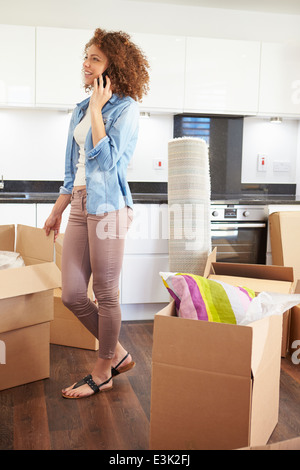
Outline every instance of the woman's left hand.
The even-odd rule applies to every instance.
[[[94,81],[94,88],[90,101],[90,105],[91,111],[97,111],[102,110],[103,107],[112,96],[111,83],[110,79],[107,75],[106,78],[106,85],[107,86],[103,87],[103,78],[101,74],[99,77],[99,84],[98,86],[98,81],[96,78]]]

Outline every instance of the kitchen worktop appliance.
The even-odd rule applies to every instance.
[[[217,260],[224,262],[231,262],[253,264],[266,264],[267,229],[268,213],[267,206],[259,205],[255,205],[215,204],[211,204],[211,230],[212,248],[217,247]]]

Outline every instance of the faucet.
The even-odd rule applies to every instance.
[[[0,189],[4,189],[4,185],[3,174],[2,177],[2,181],[0,181]]]

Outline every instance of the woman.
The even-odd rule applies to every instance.
[[[148,71],[149,65],[141,50],[131,42],[129,35],[122,32],[107,32],[97,28],[93,37],[86,45],[83,66],[85,89],[93,91],[91,97],[78,104],[73,113],[70,124],[66,152],[64,185],[60,189],[60,194],[44,227],[47,235],[53,230],[56,238],[59,231],[62,214],[71,199],[71,210],[64,238],[62,261],[62,301],[99,340],[99,356],[91,373],[83,379],[62,391],[64,398],[81,398],[89,396],[99,391],[106,391],[112,388],[112,377],[130,369],[135,365],[130,355],[118,341],[121,324],[121,314],[119,302],[119,277],[122,265],[125,237],[132,220],[132,198],[126,178],[127,166],[132,156],[137,140],[138,133],[139,111],[137,103],[147,91],[149,79]],[[91,273],[93,277],[93,288],[97,302],[97,305],[87,297],[87,289]],[[101,74],[106,73],[105,82]]]

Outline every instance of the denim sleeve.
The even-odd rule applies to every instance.
[[[60,186],[59,190],[59,194],[62,195],[71,195],[72,193],[72,191],[73,185],[72,188],[68,189],[69,184],[68,186],[65,181],[63,186]]]
[[[65,170],[64,181],[63,186],[60,187],[59,194],[72,194],[73,185],[74,181],[74,177],[72,169],[72,150],[73,132],[74,128],[75,114],[77,111],[76,108],[73,112],[70,123],[69,128],[67,142],[65,157]]]
[[[86,157],[89,159],[97,159],[100,171],[108,171],[115,166],[125,151],[132,138],[136,136],[139,124],[139,108],[137,102],[131,102],[121,113],[109,130],[107,135],[98,142],[91,150],[86,153]]]

